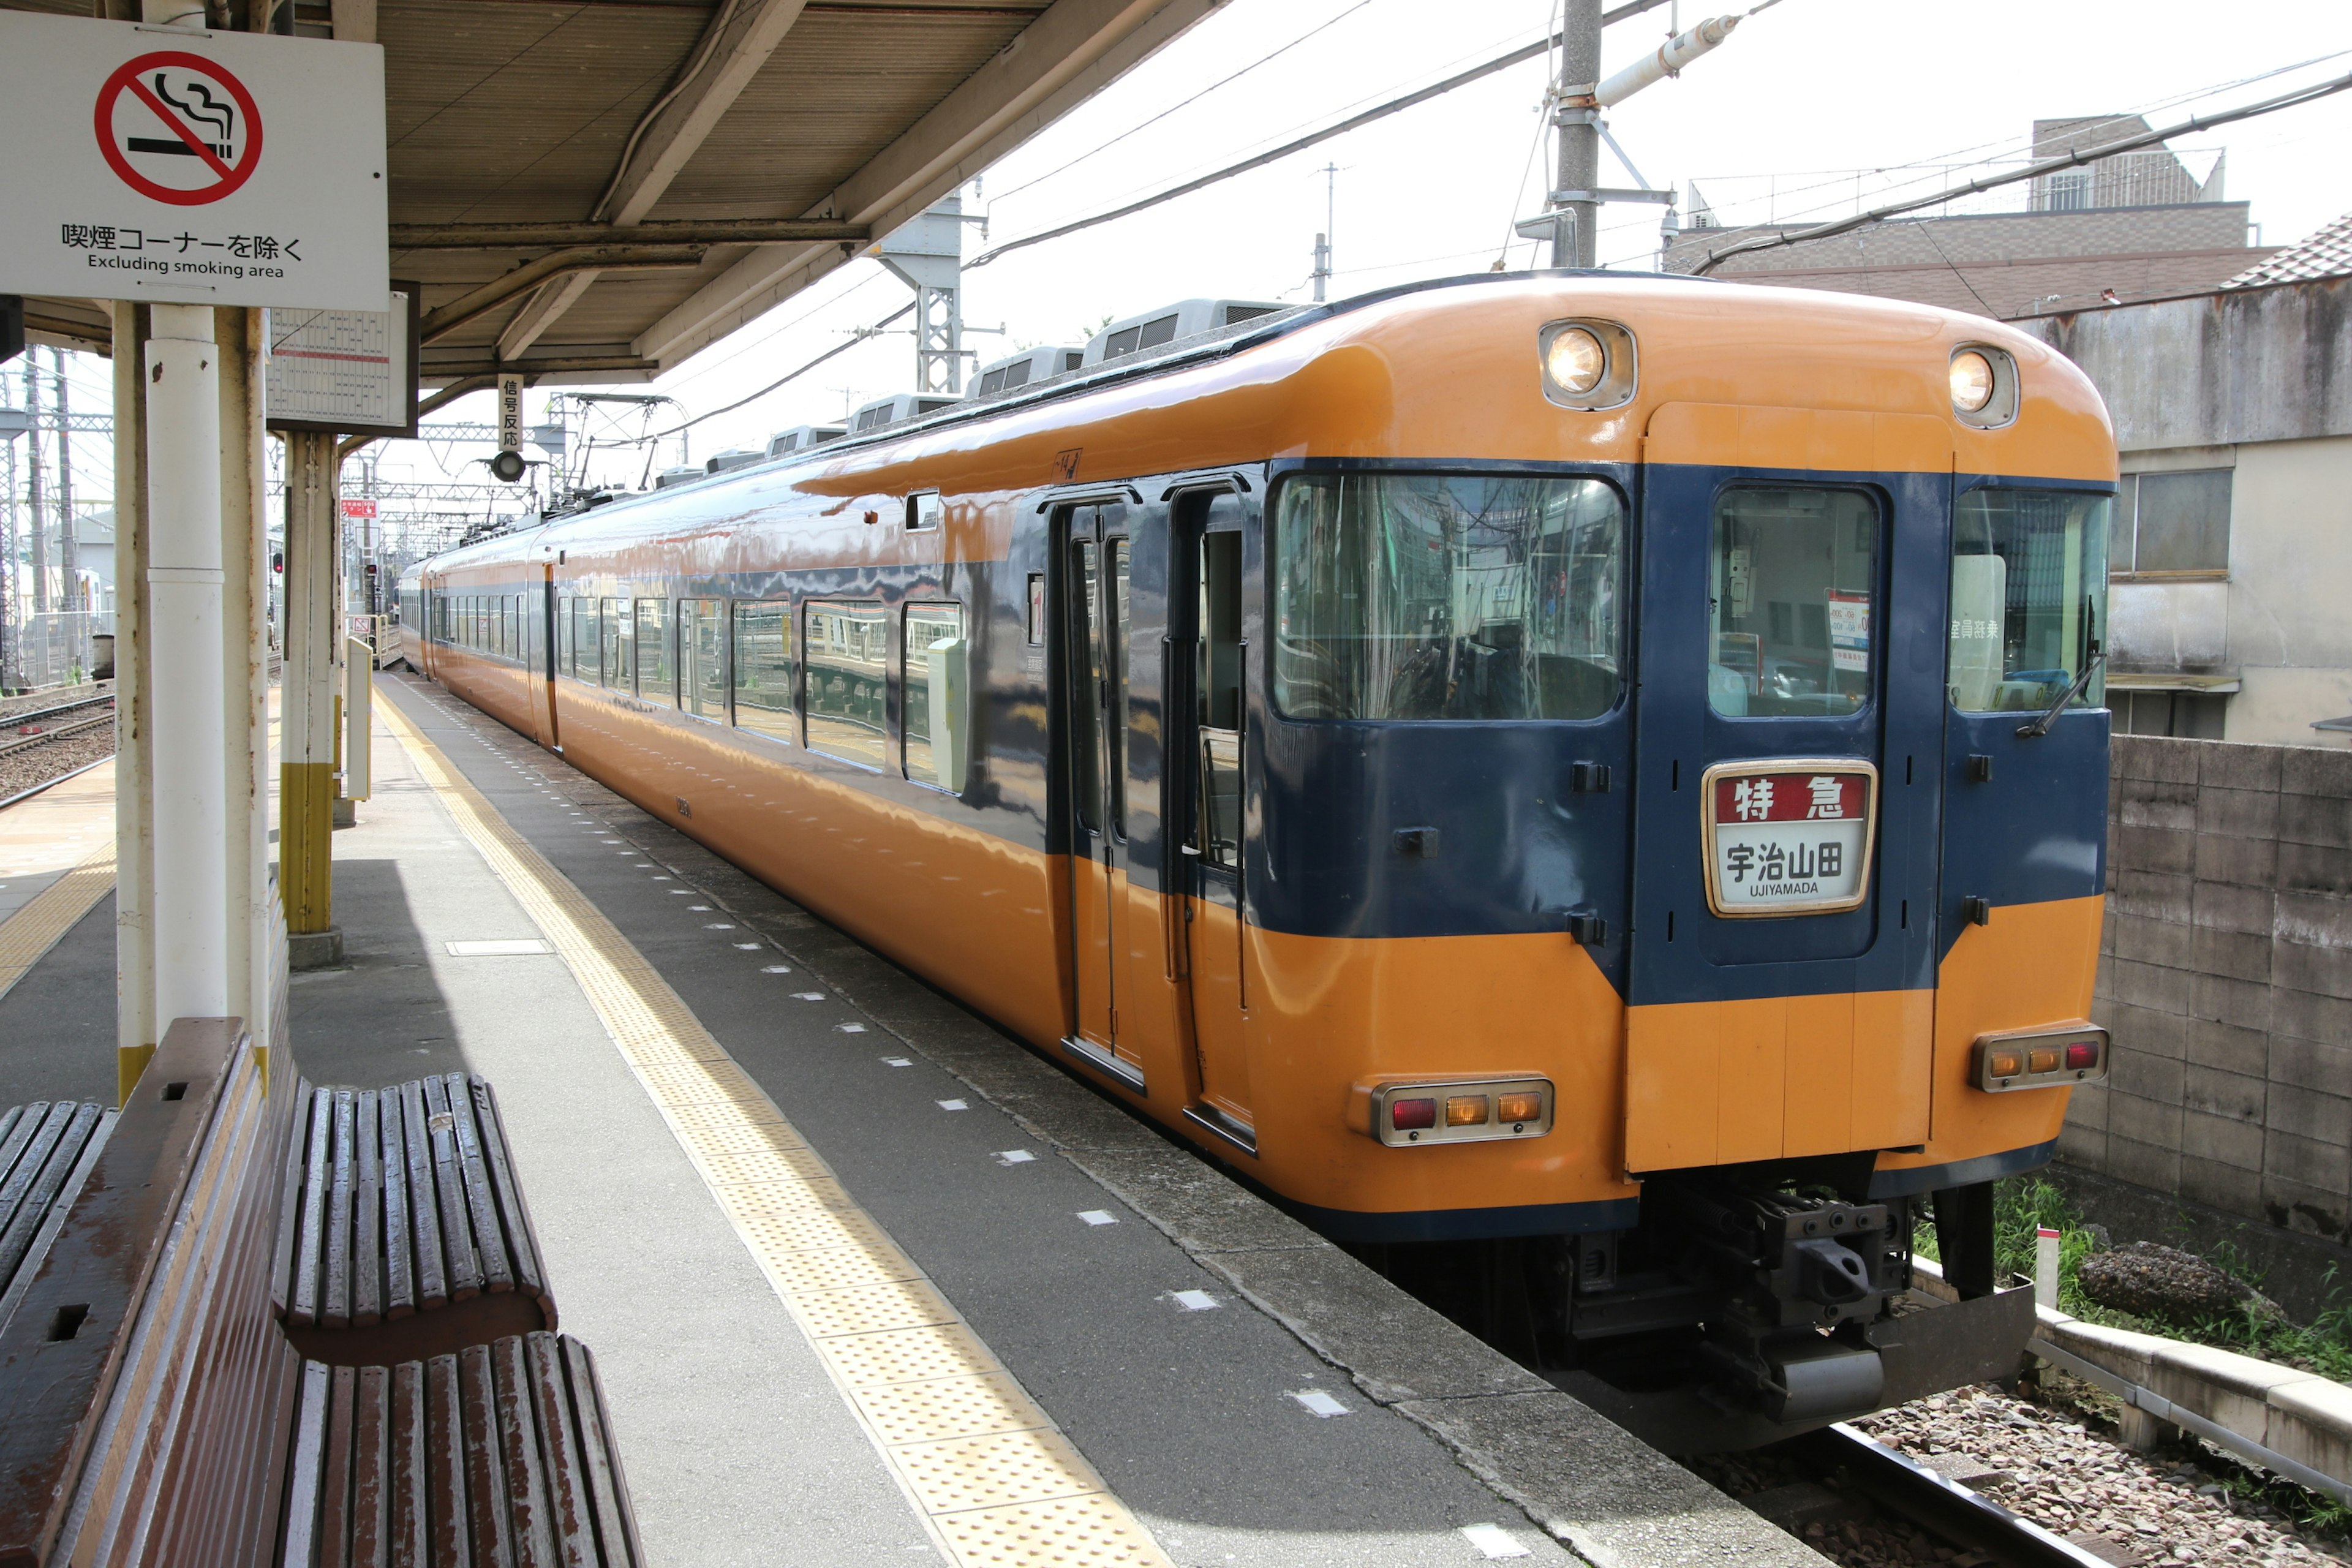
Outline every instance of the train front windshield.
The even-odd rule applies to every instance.
[[[1288,478],[1276,500],[1274,700],[1289,718],[1339,720],[1575,720],[1606,713],[1619,695],[1625,516],[1618,492],[1601,479],[1573,477],[1311,474]]]

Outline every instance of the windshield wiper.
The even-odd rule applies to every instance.
[[[2015,732],[2019,738],[2037,737],[2047,734],[2055,720],[2085,688],[2105,657],[2104,647],[2095,640],[2090,646],[2089,656],[2082,670],[2047,711],[2032,722],[2020,726]]]

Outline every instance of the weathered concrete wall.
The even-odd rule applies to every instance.
[[[2114,742],[2109,837],[2108,908],[2094,1016],[2114,1032],[2115,1059],[2105,1086],[2076,1089],[2059,1152],[2066,1163],[2166,1195],[2337,1244],[2352,1241],[2352,752],[2120,735]]]
[[[2352,434],[2352,278],[2337,278],[2063,314],[2012,323],[2047,342],[2084,369],[2107,403],[2119,449],[2125,451],[2285,440]]]

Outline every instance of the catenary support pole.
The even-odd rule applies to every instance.
[[[1598,184],[1600,137],[1596,122],[1599,112],[1592,97],[1599,77],[1603,21],[1601,0],[1565,0],[1560,74],[1555,114],[1558,145],[1555,190],[1565,192],[1591,193]],[[1592,268],[1597,264],[1598,203],[1586,198],[1563,204],[1572,221],[1553,228],[1552,267]]]

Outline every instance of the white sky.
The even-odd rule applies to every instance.
[[[1611,129],[1650,181],[1685,189],[1696,180],[1724,223],[1835,216],[1898,178],[1868,171],[2022,153],[2033,119],[2147,110],[2157,125],[2352,69],[2352,5],[2332,0],[1780,0],[1709,57],[1613,110]],[[1144,215],[1011,256],[965,277],[966,326],[1008,329],[967,339],[985,358],[1034,343],[1078,342],[1102,321],[1192,295],[1307,300],[1314,236],[1325,224],[1325,163],[1337,163],[1334,298],[1406,280],[1486,269],[1516,218],[1538,211],[1544,184],[1528,169],[1546,67],[1533,60],[1458,92]],[[972,225],[966,255],[1165,187],[1543,36],[1552,0],[1231,0],[1219,13],[987,173],[965,210],[989,214],[987,241]],[[2352,93],[2175,143],[2200,174],[2214,149],[2228,149],[2227,195],[2249,201],[2264,242],[2289,243],[2352,207]],[[654,385],[698,415],[744,396],[908,301],[911,292],[873,261],[856,261]],[[859,344],[793,384],[690,432],[692,461],[912,385],[912,339],[898,334]],[[1644,269],[1654,263],[1659,209],[1608,208],[1600,247],[1602,263]],[[1604,74],[1664,39],[1668,6],[1608,29]],[[77,406],[103,407],[107,372],[94,358],[77,366]],[[435,470],[421,447],[387,452],[384,477]],[[1181,109],[1181,100],[1309,32],[1308,40]],[[86,496],[108,489],[103,454],[76,454]],[[635,483],[643,449],[597,466],[599,481]],[[484,393],[436,417],[489,421],[492,399]],[[2321,63],[2255,84],[2241,79],[2325,56]],[[1715,12],[1696,0],[1678,0],[1685,26]],[[1635,183],[1604,153],[1604,184]],[[678,461],[675,439],[662,444],[657,467]],[[13,365],[1,401],[20,401]],[[1102,142],[1167,113],[1105,151]],[[525,395],[534,424],[546,394]]]

